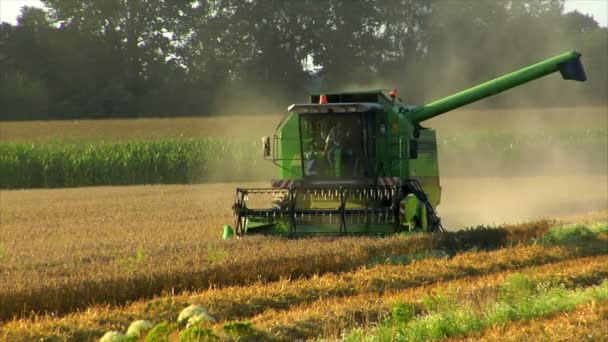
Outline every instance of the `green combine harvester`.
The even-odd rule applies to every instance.
[[[420,124],[426,120],[506,90],[559,71],[564,79],[582,81],[587,80],[578,52],[570,51],[425,105],[419,106],[403,104],[395,91],[377,90],[373,91],[334,93],[311,95],[309,103],[291,105],[272,136],[263,138],[263,155],[280,167],[280,178],[271,181],[272,188],[237,188],[234,206],[234,227],[224,226],[224,238],[253,234],[279,235],[292,237],[312,235],[383,235],[403,232],[420,231],[435,232],[444,230],[435,210],[440,202],[441,191],[435,131]]]

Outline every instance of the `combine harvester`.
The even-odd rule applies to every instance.
[[[403,104],[394,90],[389,92],[383,90],[310,95],[310,103],[291,105],[272,136],[263,138],[263,156],[272,161],[280,168],[280,179],[272,180],[272,188],[237,188],[234,206],[234,227],[224,226],[224,238],[253,234],[277,235],[294,237],[312,235],[382,235],[413,231],[437,232],[444,230],[435,209],[440,202],[441,190],[437,154],[436,134],[434,130],[421,126],[422,122],[452,110],[558,71],[564,79],[582,81],[586,79],[579,52],[571,51],[553,57],[426,105],[418,106]]]

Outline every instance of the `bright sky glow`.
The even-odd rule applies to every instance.
[[[42,9],[43,5],[40,1],[34,0],[0,0],[0,22],[7,22],[12,24],[16,24],[18,17],[23,6],[40,7]]]
[[[570,12],[576,10],[584,14],[592,15],[596,21],[601,25],[599,26],[608,27],[608,0],[567,0],[565,4],[565,12]]]
[[[566,0],[565,7],[566,12],[577,10],[582,13],[592,15],[599,24],[604,27],[608,27],[608,0]],[[0,0],[0,22],[8,22],[12,24],[16,24],[16,20],[20,12],[21,7],[26,6],[43,7],[41,2],[36,0]]]

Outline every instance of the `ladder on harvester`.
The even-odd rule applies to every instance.
[[[405,182],[405,185],[411,193],[413,193],[418,199],[424,203],[429,219],[429,225],[431,231],[441,232],[445,231],[442,225],[439,217],[428,199],[428,198],[418,180],[414,179],[410,179]]]

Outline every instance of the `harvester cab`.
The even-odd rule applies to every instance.
[[[374,172],[372,163],[375,153],[371,142],[375,137],[372,131],[375,120],[375,116],[385,114],[381,106],[376,103],[341,103],[333,106],[297,105],[290,106],[290,110],[299,113],[300,142],[302,155],[302,178],[309,183],[319,180],[350,180],[354,182],[363,178],[371,178]],[[322,107],[327,112],[320,112]]]
[[[560,70],[563,78],[581,81],[586,79],[579,53],[570,51],[420,107],[403,103],[396,91],[382,90],[328,93],[311,95],[308,103],[291,105],[272,136],[263,138],[263,156],[278,165],[280,177],[271,181],[271,188],[237,188],[234,209],[234,228],[225,226],[224,237],[257,233],[290,236],[321,235],[383,235],[402,232],[419,231],[435,232],[444,230],[435,210],[439,204],[441,192],[435,131],[420,124],[424,121],[444,113]]]

